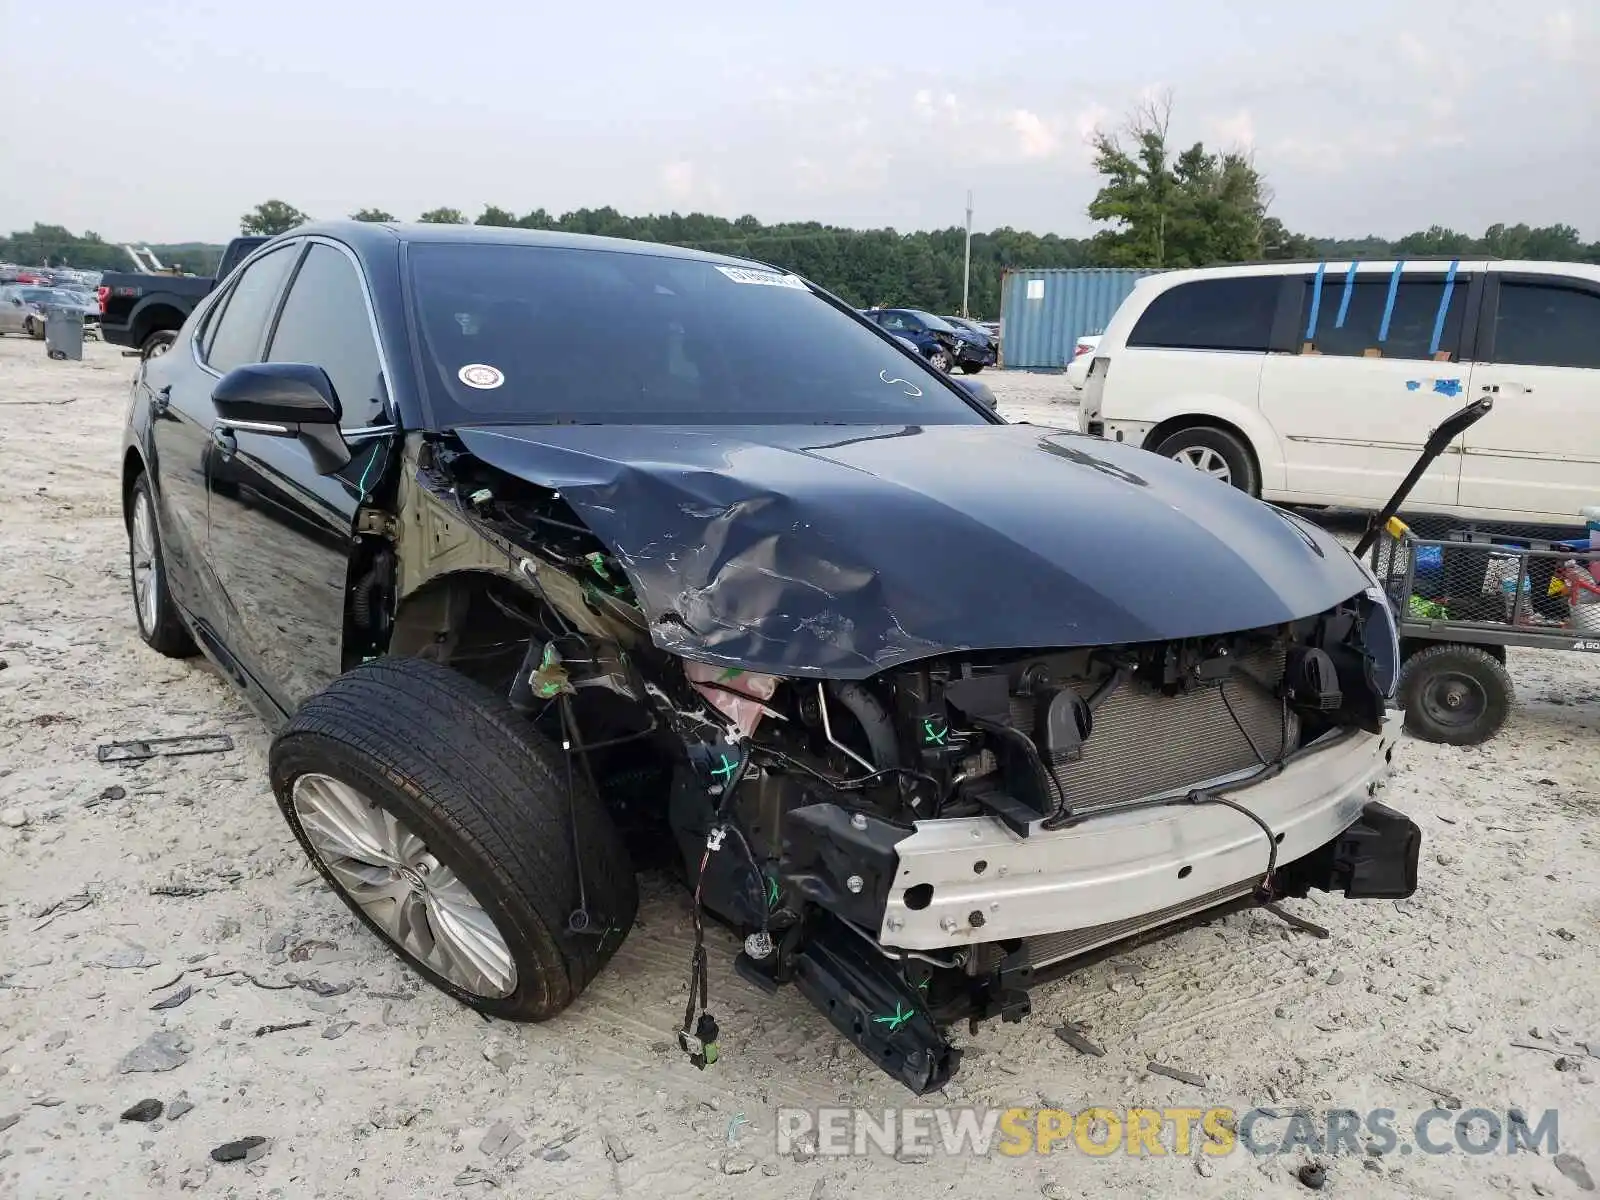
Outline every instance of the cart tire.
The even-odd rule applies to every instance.
[[[1478,745],[1492,738],[1503,727],[1514,701],[1514,687],[1507,669],[1489,651],[1475,646],[1449,643],[1433,645],[1407,658],[1402,668],[1397,697],[1405,713],[1406,730],[1424,741],[1457,746]]]

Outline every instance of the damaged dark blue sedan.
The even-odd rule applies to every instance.
[[[135,614],[143,640],[169,657],[204,652],[276,730],[269,763],[273,792],[302,848],[355,913],[436,987],[491,1016],[533,1021],[556,1015],[594,978],[635,921],[637,866],[675,869],[693,893],[697,935],[679,1044],[698,1067],[716,1062],[719,1034],[705,994],[705,914],[739,931],[738,970],[766,988],[792,983],[875,1062],[919,1093],[940,1086],[956,1068],[955,1022],[1027,1014],[1028,987],[1108,949],[1234,909],[1326,889],[1354,897],[1405,897],[1416,887],[1419,831],[1376,800],[1397,738],[1395,625],[1370,575],[1330,536],[1173,461],[1080,435],[1009,423],[833,296],[767,265],[655,245],[512,230],[344,223],[306,226],[263,245],[194,311],[168,354],[142,362],[132,391],[122,466]]]

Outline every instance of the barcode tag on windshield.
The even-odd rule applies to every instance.
[[[715,268],[735,283],[774,286],[802,290],[807,290],[804,282],[798,276],[738,267],[719,265]]]

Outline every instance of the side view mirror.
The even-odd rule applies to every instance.
[[[991,410],[997,410],[997,400],[990,388],[972,376],[953,377],[953,381],[977,401]]]
[[[349,463],[351,454],[338,428],[343,411],[330,379],[322,368],[305,363],[258,363],[237,367],[219,380],[211,394],[220,426],[232,431],[300,439],[305,444],[319,473],[331,474]]]

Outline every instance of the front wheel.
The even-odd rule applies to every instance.
[[[1260,484],[1251,452],[1242,440],[1228,431],[1211,426],[1196,426],[1168,435],[1154,448],[1156,453],[1187,464],[1214,479],[1252,495],[1259,495]]]
[[[951,370],[952,362],[949,353],[940,347],[931,352],[928,357],[929,364],[936,370],[942,373],[947,373]]]
[[[433,986],[476,1010],[505,1020],[538,1021],[557,1015],[586,987],[625,937],[635,918],[638,891],[629,857],[610,816],[562,751],[531,728],[506,700],[445,666],[421,659],[383,659],[354,668],[305,703],[271,745],[270,779],[281,810],[311,861],[354,913]]]
[[[42,326],[32,317],[28,317],[25,321],[24,331],[28,337],[36,339],[41,339],[45,336]]]
[[[1491,739],[1506,722],[1514,699],[1514,686],[1507,670],[1490,652],[1475,646],[1449,643],[1432,645],[1405,660],[1398,686],[1398,701],[1405,713],[1406,730],[1425,741],[1458,746],[1476,745]]]
[[[983,370],[985,364],[979,363],[963,363],[960,368],[964,374],[975,375]]]

